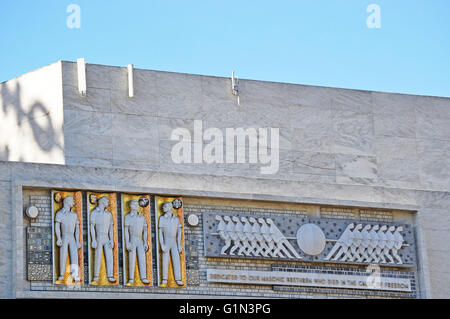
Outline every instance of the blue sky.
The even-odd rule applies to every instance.
[[[222,76],[230,76],[233,69],[240,78],[357,89],[450,97],[450,0],[306,0],[287,1],[243,0],[136,1],[115,0],[111,1],[95,0],[0,0],[0,82],[59,60],[75,61],[79,57],[85,57],[87,63],[124,66],[132,62],[137,68]],[[381,29],[369,29],[366,24],[368,4],[378,4],[381,9]],[[69,29],[65,23],[69,15],[66,11],[69,4],[78,4],[81,9],[81,29]]]

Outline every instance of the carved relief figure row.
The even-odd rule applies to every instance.
[[[301,226],[296,237],[299,246],[306,255],[320,255],[326,246],[326,242],[336,242],[323,260],[328,261],[353,262],[357,263],[404,264],[398,252],[403,247],[407,246],[402,235],[403,227],[399,226],[350,224],[346,228],[338,240],[326,239],[322,229],[311,223]],[[297,259],[302,258],[288,240],[296,238],[285,237],[271,218],[261,218],[215,215],[216,225],[216,233],[211,233],[220,238],[223,245],[220,249],[220,255],[250,257],[263,257]],[[311,251],[310,247],[317,248]]]
[[[112,210],[109,196],[101,196],[97,199],[97,194],[90,194],[88,198],[91,209],[88,215],[89,248],[93,256],[91,266],[92,272],[89,283],[96,285],[117,284],[118,279],[117,258],[117,232],[115,202]],[[80,266],[82,266],[82,244],[80,213],[73,212],[74,202],[73,196],[62,197],[58,192],[53,197],[55,205],[63,204],[61,208],[54,210],[54,222],[55,244],[58,250],[59,268],[54,270],[57,275],[56,283],[61,284],[80,283]],[[151,255],[149,233],[149,208],[145,216],[139,212],[140,207],[148,207],[149,203],[149,196],[127,201],[128,209],[125,211],[122,206],[124,246],[127,262],[126,269],[127,277],[125,282],[129,285],[135,285],[135,269],[139,270],[139,285],[149,285],[151,273]],[[172,202],[165,202],[162,206],[163,214],[157,219],[158,245],[162,253],[162,278],[159,285],[167,285],[169,269],[169,261],[171,257],[171,263],[176,285],[180,286],[184,285],[180,260],[180,255],[185,247],[181,244],[182,236],[182,224],[179,217],[173,214],[173,207]],[[181,199],[174,203],[177,208],[181,208]],[[81,212],[81,203],[77,209]],[[68,270],[67,264],[71,264]],[[102,279],[102,275],[108,280]]]
[[[380,263],[403,264],[402,259],[397,252],[403,247],[404,240],[401,234],[404,228],[400,226],[372,225],[367,225],[357,224],[351,223],[346,228],[329,253],[325,258],[325,260],[357,262],[372,263]]]
[[[232,216],[234,217],[216,215],[217,227],[217,233],[225,243],[221,250],[221,255],[235,255],[236,251],[238,256],[255,256],[289,258],[295,258],[300,259],[301,257],[275,224],[273,220],[269,218],[265,219],[261,218],[256,219],[252,217],[251,218]]]

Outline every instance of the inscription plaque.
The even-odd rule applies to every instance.
[[[337,274],[317,273],[269,271],[233,270],[217,269],[207,269],[207,282],[238,284],[267,285],[290,286],[321,287],[333,288],[354,289],[379,290],[409,292],[411,291],[411,280],[409,279],[375,275],[368,273],[365,275],[347,275]]]

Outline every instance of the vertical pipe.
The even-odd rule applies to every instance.
[[[78,58],[77,61],[77,68],[78,84],[78,88],[79,94],[85,96],[87,92],[86,75],[86,68],[85,59],[83,58]]]
[[[132,64],[128,64],[127,66],[128,74],[128,93],[129,97],[133,97],[134,95],[134,89],[133,72],[133,66]]]

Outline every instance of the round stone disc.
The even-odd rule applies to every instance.
[[[188,217],[188,224],[191,226],[197,226],[199,222],[199,220],[198,216],[194,214],[190,214]]]
[[[26,214],[28,217],[33,219],[37,217],[39,212],[38,213],[38,209],[34,206],[30,206],[30,207],[26,209]]]
[[[314,224],[308,223],[310,224],[305,224],[300,227],[297,232],[297,242],[300,249],[306,254],[315,256],[321,254],[324,249],[326,244],[326,240],[325,235],[320,227]]]

